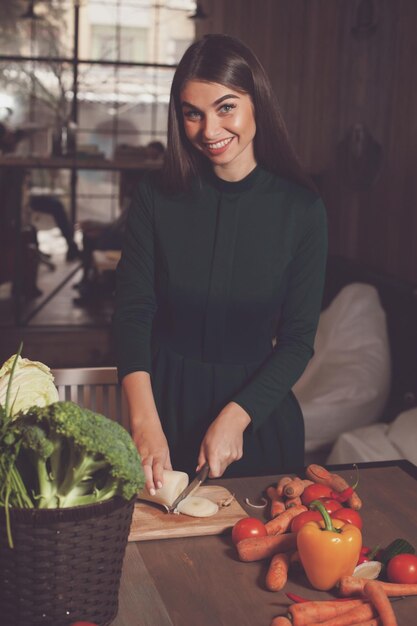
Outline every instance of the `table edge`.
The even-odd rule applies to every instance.
[[[352,466],[356,465],[359,469],[376,468],[394,467],[398,467],[403,470],[412,477],[417,480],[417,468],[414,464],[409,461],[404,459],[404,460],[379,461],[371,462],[366,462],[343,464],[334,464],[326,465],[326,468],[334,471],[348,469],[352,469]]]

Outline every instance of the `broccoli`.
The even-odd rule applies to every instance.
[[[119,424],[102,415],[80,407],[74,403],[58,401],[45,407],[33,407],[24,413],[20,413],[13,421],[13,430],[16,437],[21,443],[16,465],[26,486],[30,486],[36,508],[62,508],[102,502],[116,496],[129,500],[144,486],[144,476],[140,458],[132,439],[128,432]]]

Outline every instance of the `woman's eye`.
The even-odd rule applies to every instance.
[[[199,119],[201,116],[200,112],[199,112],[195,110],[189,110],[184,112],[184,116],[188,119],[193,120]]]
[[[220,108],[220,112],[227,113],[228,113],[234,109],[236,108],[236,106],[235,104],[227,103],[221,106],[223,107]]]

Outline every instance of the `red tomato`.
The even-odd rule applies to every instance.
[[[250,517],[248,518],[244,518],[236,522],[232,530],[232,540],[235,545],[243,539],[251,537],[263,536],[267,536],[267,531],[264,524],[259,519]]]
[[[332,519],[336,519],[344,521],[355,526],[361,530],[363,525],[361,517],[357,511],[349,508],[342,507],[338,509],[331,514]]]
[[[297,533],[303,525],[310,521],[321,521],[322,517],[319,511],[315,511],[311,510],[312,511],[305,511],[299,514],[292,520],[291,525],[291,532]]]
[[[357,565],[359,565],[366,562],[369,562],[370,560],[368,556],[362,554],[362,555],[359,556],[357,563]]]
[[[326,498],[330,498],[332,490],[328,487],[324,485],[318,484],[313,484],[306,487],[301,495],[301,500],[304,505],[307,506],[313,501],[317,499]]]
[[[321,498],[319,501],[323,504],[329,514],[332,514],[337,511],[344,507],[343,506],[342,504],[336,500],[329,498]]]
[[[387,566],[387,575],[389,580],[394,583],[405,584],[417,584],[417,556],[410,554],[399,554],[390,559]]]

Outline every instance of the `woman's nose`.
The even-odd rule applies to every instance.
[[[221,129],[216,116],[207,115],[204,119],[203,128],[203,134],[205,139],[209,140],[214,139],[220,135]]]

